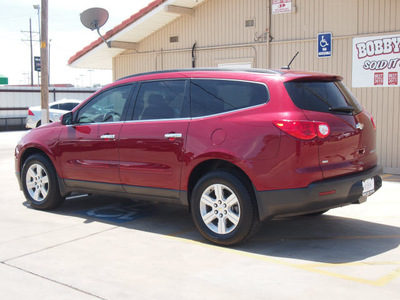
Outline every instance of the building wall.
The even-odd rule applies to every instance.
[[[251,62],[253,68],[279,68],[287,64],[296,53],[301,52],[291,65],[292,69],[300,69],[337,74],[343,76],[345,84],[349,87],[364,106],[374,117],[377,124],[377,150],[381,163],[387,172],[400,173],[400,112],[400,87],[352,88],[352,38],[360,36],[394,34],[400,34],[400,1],[396,0],[292,0],[292,4],[295,8],[293,13],[274,15],[269,14],[270,0],[209,0],[196,7],[194,17],[182,16],[145,39],[139,45],[137,51],[126,51],[113,59],[114,79],[136,73],[165,69],[184,68],[192,68],[192,47],[195,42],[196,67],[216,67],[221,63]],[[317,58],[317,34],[324,32],[333,32],[333,53],[331,58]],[[255,27],[245,28],[246,19],[255,19]],[[170,36],[178,36],[179,42],[169,43]]]
[[[210,0],[197,6],[194,17],[188,16],[182,16],[175,21],[156,32],[144,40],[139,44],[138,51],[127,51],[113,59],[113,66],[115,79],[134,73],[173,68],[192,68],[192,47],[196,43],[195,55],[196,55],[196,67],[211,67],[227,60],[235,61],[243,58],[254,61],[253,67],[263,67],[266,62],[266,42],[262,38],[257,41],[255,37],[262,35],[267,27],[267,20],[266,16],[268,1],[252,0]],[[255,27],[245,28],[245,19],[255,19]],[[170,36],[178,36],[179,40],[177,43],[169,43]]]
[[[301,52],[292,65],[293,69],[303,69],[337,74],[344,77],[344,81],[363,105],[374,117],[377,124],[377,151],[380,158],[380,162],[385,168],[385,172],[400,173],[400,124],[399,120],[400,110],[400,87],[352,88],[352,41],[353,37],[373,35],[400,34],[400,18],[396,18],[400,13],[400,1],[394,0],[293,0],[297,8],[297,13],[276,15],[272,15],[271,34],[274,38],[271,44],[271,68],[278,68],[287,63],[289,57],[299,51]],[[317,33],[332,32],[333,38],[333,54],[331,58],[317,58]]]

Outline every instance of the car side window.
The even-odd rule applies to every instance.
[[[269,93],[267,87],[263,84],[259,83],[243,82],[239,81],[223,80],[196,79],[191,81],[191,113],[192,117],[197,117],[211,115],[235,110],[262,104],[268,102],[269,98]]]
[[[77,106],[78,103],[74,103],[70,102],[72,103],[63,103],[59,104],[59,108],[57,109],[70,111],[76,106]]]
[[[76,119],[76,123],[93,123],[112,122],[116,122],[121,121],[125,106],[127,105],[130,92],[132,85],[125,85],[113,88],[112,88],[96,96],[92,99],[84,106],[79,110]]]
[[[186,80],[164,80],[160,81],[145,82],[141,84],[137,97],[134,109],[133,120],[146,120],[163,119],[182,118],[188,116],[188,104],[185,100]]]

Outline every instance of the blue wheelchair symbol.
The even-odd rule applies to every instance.
[[[322,34],[318,34],[318,57],[331,57],[332,55],[332,34],[330,33],[320,33]]]

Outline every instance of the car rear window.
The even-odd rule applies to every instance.
[[[295,105],[301,109],[313,111],[334,113],[357,114],[362,111],[362,107],[351,93],[340,81],[320,82],[306,82],[292,81],[285,84],[286,89]]]
[[[211,115],[249,107],[266,103],[269,99],[269,94],[266,85],[259,83],[225,80],[196,79],[191,81],[191,113],[193,117],[197,117]]]

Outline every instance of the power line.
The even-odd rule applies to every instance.
[[[31,18],[29,18],[29,31],[20,31],[24,34],[29,34],[29,39],[26,40],[22,39],[21,40],[21,41],[30,43],[30,58],[31,76],[31,86],[33,86],[33,48],[32,43],[34,40],[33,41],[32,35],[33,33],[38,34],[38,32],[33,32],[32,29]],[[40,40],[35,40],[35,41],[40,42]]]
[[[26,15],[15,16],[11,17],[4,17],[0,18],[0,20],[15,19],[20,18],[24,18],[30,16],[30,14],[26,14]]]

